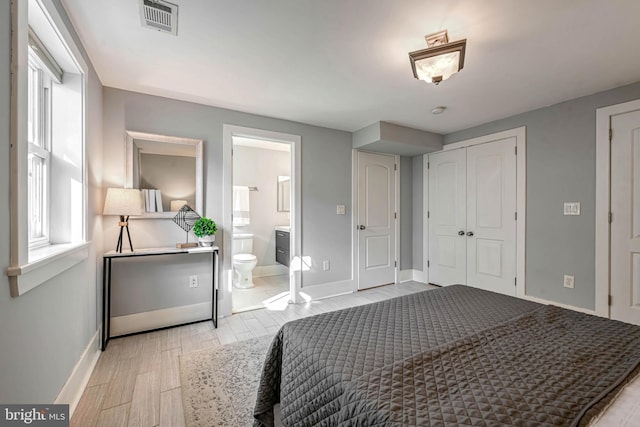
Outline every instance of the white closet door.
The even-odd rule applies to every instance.
[[[466,284],[466,255],[467,237],[465,236],[466,228],[466,149],[460,149],[429,155],[429,281],[439,285]]]
[[[467,285],[510,295],[515,295],[516,259],[516,157],[515,153],[516,137],[506,139],[467,148],[467,226]]]
[[[611,267],[610,291],[611,295],[611,318],[617,320],[640,325],[640,110],[612,117],[613,139],[611,145],[611,210],[612,214],[610,255]]]

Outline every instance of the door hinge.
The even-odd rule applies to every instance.
[[[517,286],[517,277],[515,277],[514,280],[514,286]]]
[[[608,295],[608,305],[611,306],[612,304],[612,295]]]
[[[613,217],[612,212],[609,212],[608,215],[608,220],[609,224],[611,224],[613,220]]]
[[[611,143],[613,136],[613,129],[611,128],[609,128],[609,140]]]
[[[427,162],[427,169],[430,169],[430,162]]]
[[[394,219],[397,219],[397,212],[394,212]]]
[[[394,163],[394,171],[397,170],[397,164]]]
[[[427,218],[430,218],[430,211],[427,211]]]
[[[513,213],[516,215],[514,215],[515,217],[516,222],[517,220],[517,212]]]
[[[394,267],[397,267],[397,261],[394,261]]]
[[[514,147],[515,151],[515,155],[517,155],[517,146]]]
[[[430,262],[431,261],[427,260],[427,268],[431,267],[430,266]]]

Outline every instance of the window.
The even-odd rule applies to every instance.
[[[27,130],[28,152],[28,214],[29,248],[35,248],[49,244],[49,203],[50,187],[49,170],[51,155],[51,87],[54,80],[51,76],[60,69],[51,59],[50,55],[36,38],[35,34],[30,34],[29,41],[28,66],[28,117]],[[61,78],[57,78],[55,84],[61,83]],[[54,66],[58,70],[51,70]]]
[[[85,235],[86,200],[84,145],[85,136],[84,119],[86,76],[86,65],[52,0],[28,0],[11,3],[15,26],[12,30],[13,43],[12,56],[12,89],[17,95],[12,97],[11,200],[11,265],[8,270],[12,296],[18,296],[76,264],[89,255]]]

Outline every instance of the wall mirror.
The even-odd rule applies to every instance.
[[[173,218],[183,205],[187,204],[202,216],[203,212],[203,140],[153,134],[131,131],[126,131],[125,170],[125,187],[140,189],[144,213],[139,217],[144,218]]]
[[[291,181],[290,176],[277,176],[277,212],[290,212],[290,185]]]

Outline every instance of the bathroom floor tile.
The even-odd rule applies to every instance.
[[[286,300],[284,303],[288,302],[289,282],[289,275],[278,275],[276,276],[254,277],[254,281],[255,287],[247,289],[233,289],[233,312],[239,312],[250,309],[263,308],[271,304],[281,302],[280,299]]]

